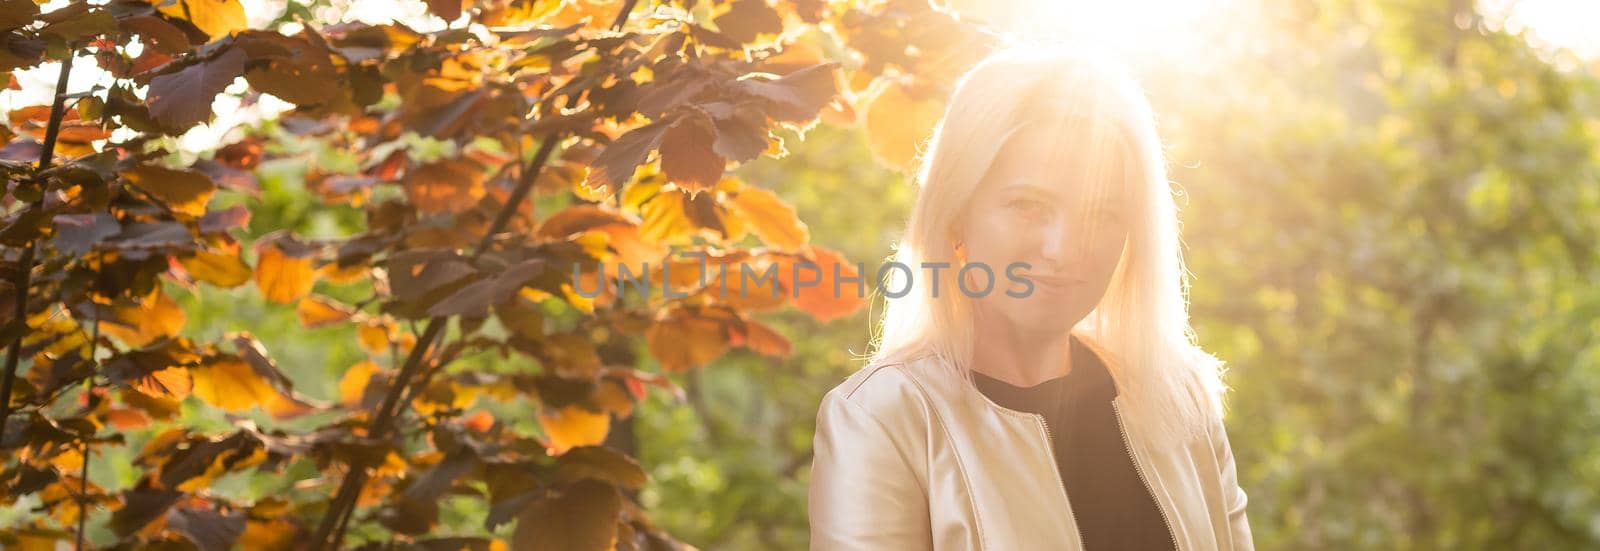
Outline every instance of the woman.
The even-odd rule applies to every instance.
[[[979,64],[961,79],[923,162],[918,198],[895,260],[906,267],[964,267],[958,274],[888,282],[886,288],[915,290],[889,302],[871,363],[825,395],[817,419],[810,491],[811,549],[1091,549],[1251,549],[1253,545],[1232,454],[1221,420],[1220,362],[1195,346],[1188,321],[1175,209],[1151,109],[1133,80],[1110,64],[1067,54],[1000,53]],[[995,278],[1002,266],[1017,279]]]

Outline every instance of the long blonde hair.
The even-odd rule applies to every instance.
[[[1201,432],[1211,416],[1221,414],[1221,362],[1199,348],[1187,315],[1188,276],[1181,259],[1176,211],[1152,109],[1139,86],[1120,66],[1080,52],[1017,50],[993,54],[963,75],[919,163],[917,199],[907,228],[895,250],[894,261],[917,270],[926,263],[948,262],[960,267],[952,231],[1006,140],[1022,126],[1041,120],[1087,121],[1113,125],[1127,162],[1123,163],[1130,199],[1128,240],[1102,301],[1071,330],[1088,336],[1108,358],[1108,364],[1128,407],[1123,413],[1158,442],[1186,442]],[[871,357],[873,363],[903,362],[931,356],[950,368],[950,375],[972,380],[973,332],[972,301],[955,288],[955,277],[941,280],[940,296],[920,290],[888,300]],[[912,289],[901,272],[891,271],[884,288]]]

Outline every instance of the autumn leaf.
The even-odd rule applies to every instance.
[[[792,351],[792,345],[788,339],[771,328],[753,320],[746,320],[742,323],[734,324],[730,333],[730,345],[735,346],[742,346],[766,356],[781,357],[789,355]]]
[[[192,23],[204,33],[213,39],[249,28],[245,10],[239,0],[150,0],[160,12],[172,18],[186,20]]]
[[[309,329],[314,329],[349,320],[355,315],[355,311],[349,307],[330,298],[317,295],[312,295],[301,299],[296,308],[297,315],[302,326]]]
[[[189,51],[191,43],[185,33],[173,24],[162,18],[152,15],[135,15],[137,16],[118,18],[118,26],[126,32],[131,32],[140,36],[143,42],[157,51],[172,55],[180,54]]]
[[[557,479],[568,482],[575,482],[588,478],[605,481],[619,488],[637,490],[643,487],[648,481],[648,476],[637,461],[615,450],[601,446],[584,446],[573,448],[559,458],[557,462]]]
[[[224,288],[238,287],[251,279],[253,272],[249,265],[242,260],[237,253],[228,253],[204,251],[197,251],[192,255],[178,260],[193,278]]]
[[[185,311],[158,286],[151,294],[137,303],[119,306],[114,309],[114,318],[110,320],[102,320],[99,325],[102,333],[115,337],[133,347],[142,347],[161,338],[176,335],[184,328],[187,317]]]
[[[121,176],[137,187],[149,193],[162,201],[175,212],[194,218],[198,218],[206,213],[206,204],[216,187],[209,177],[201,173],[190,170],[177,170],[149,164],[143,164],[122,172]]]
[[[775,35],[783,30],[783,21],[777,12],[764,0],[736,0],[731,2],[729,11],[715,18],[714,22],[721,33],[737,41],[745,43],[751,42],[761,35]]]
[[[899,83],[892,83],[878,93],[866,109],[865,125],[869,146],[875,157],[887,165],[904,170],[910,168],[924,141],[930,137],[936,124],[943,115],[943,105],[930,96],[913,94],[909,88]]]
[[[744,187],[728,203],[734,211],[740,214],[752,231],[766,244],[776,250],[787,252],[796,252],[805,246],[810,238],[808,227],[800,221],[792,207],[785,203],[774,193],[766,189],[754,187]]]
[[[53,218],[54,228],[54,236],[53,241],[58,250],[71,255],[82,255],[88,252],[98,243],[120,232],[122,228],[115,217],[110,212],[78,215],[57,215]]]
[[[680,372],[709,363],[724,354],[729,346],[728,318],[717,310],[702,309],[697,312],[686,308],[675,308],[654,322],[646,333],[647,347],[667,372]]]
[[[426,0],[430,12],[447,22],[451,22],[459,18],[464,8],[465,0]]]
[[[799,123],[813,120],[822,108],[832,102],[837,93],[837,64],[830,62],[816,65],[791,72],[777,79],[750,78],[739,81],[740,87],[744,92],[767,101],[768,115],[775,120],[788,123]]]
[[[486,193],[483,169],[475,162],[461,157],[427,164],[416,168],[407,174],[403,184],[411,203],[421,211],[428,214],[456,213],[473,208]]]
[[[285,304],[293,302],[310,292],[314,284],[316,276],[310,251],[289,241],[281,243],[277,240],[265,240],[257,245],[258,258],[255,276],[257,286],[266,298],[271,301]]]
[[[653,123],[626,132],[606,146],[592,164],[585,185],[606,193],[614,193],[623,188],[625,184],[632,180],[636,170],[648,157],[649,153],[660,146],[668,129],[668,125],[661,123]]]
[[[569,485],[557,496],[536,501],[518,517],[517,527],[512,537],[512,547],[521,551],[605,551],[614,547],[617,537],[617,517],[622,509],[622,497],[611,484],[587,477]]]
[[[575,234],[612,225],[633,225],[624,214],[595,205],[579,204],[563,209],[542,222],[534,234],[544,239],[565,239]]]
[[[849,262],[838,252],[814,245],[811,249],[812,258],[789,257],[779,264],[778,274],[782,287],[792,299],[795,306],[820,321],[829,321],[852,313],[865,304],[865,281],[859,281],[858,264]]]
[[[610,423],[610,416],[605,413],[590,411],[577,404],[570,404],[560,408],[541,408],[537,416],[545,434],[546,445],[552,455],[559,455],[576,446],[597,445],[603,442],[608,434]]]
[[[340,73],[331,57],[333,53],[320,41],[307,40],[304,30],[300,36],[286,36],[276,31],[251,31],[240,32],[236,44],[249,54],[252,62],[243,75],[253,88],[298,105],[315,105],[330,101],[339,93],[341,85]]]
[[[360,407],[367,388],[373,376],[380,371],[379,365],[369,360],[363,360],[347,369],[340,379],[338,386],[340,400],[346,407]]]
[[[171,367],[164,369],[156,370],[134,381],[132,387],[147,395],[154,396],[162,396],[181,399],[187,396],[192,392],[193,384],[190,373],[186,370],[178,367]]]
[[[151,80],[147,97],[150,115],[161,125],[177,129],[186,129],[211,118],[212,99],[242,74],[247,58],[246,54],[238,48],[229,47],[208,59],[188,65],[175,71],[161,74]],[[210,3],[219,3],[218,0],[176,0],[177,2]]]
[[[715,129],[710,119],[702,114],[684,117],[672,124],[664,134],[660,143],[661,170],[669,180],[686,190],[691,192],[711,189],[720,181],[725,170],[726,160],[715,151],[713,145],[717,138]]]
[[[201,366],[190,369],[193,380],[193,395],[209,404],[230,412],[241,412],[266,403],[276,398],[279,392],[245,360],[236,356],[225,356],[207,362]]]

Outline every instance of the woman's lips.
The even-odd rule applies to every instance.
[[[1060,276],[1052,276],[1030,275],[1029,277],[1035,284],[1052,291],[1058,291],[1065,290],[1082,282],[1078,279]]]

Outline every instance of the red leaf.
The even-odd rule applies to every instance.
[[[775,80],[747,79],[738,82],[746,92],[770,102],[768,114],[775,120],[786,122],[803,122],[814,118],[820,110],[830,102],[836,94],[835,63],[830,62],[795,71]]]
[[[150,83],[148,97],[150,113],[160,125],[176,128],[187,128],[211,118],[212,99],[242,74],[247,55],[237,48],[228,48],[220,54],[207,60],[190,65],[178,71],[155,76]]]
[[[587,186],[609,192],[620,190],[623,184],[631,180],[637,167],[645,161],[649,153],[661,144],[668,127],[661,123],[653,123],[625,133],[609,144],[596,158],[586,181]]]
[[[708,117],[702,114],[688,116],[676,122],[667,130],[660,145],[661,169],[668,178],[686,190],[693,191],[707,190],[715,186],[722,177],[726,164],[726,159],[717,153],[713,147],[717,137]]]
[[[426,0],[430,12],[438,16],[447,22],[452,22],[459,18],[463,10],[464,0]]]

